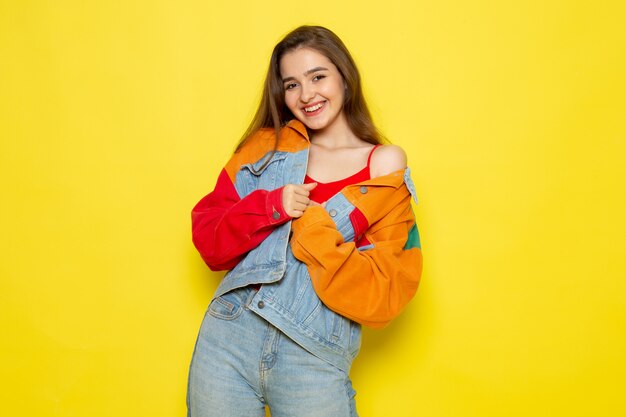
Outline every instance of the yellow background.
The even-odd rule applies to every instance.
[[[11,1],[0,1],[0,186],[0,277],[0,416],[184,416],[187,369],[200,321],[219,278],[205,267],[190,242],[190,209],[211,187],[253,113],[272,46],[289,30],[303,23],[327,25],[343,38],[359,64],[376,121],[389,138],[406,149],[421,201],[416,209],[424,246],[425,266],[421,289],[407,311],[384,331],[366,331],[362,351],[352,371],[361,417],[626,416],[626,220],[626,124],[626,13],[622,1],[381,1],[250,2],[222,1]]]

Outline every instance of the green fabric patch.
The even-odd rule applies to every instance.
[[[415,223],[410,230],[409,233],[407,241],[404,247],[405,250],[416,248],[421,249],[421,245],[420,238],[417,226]]]

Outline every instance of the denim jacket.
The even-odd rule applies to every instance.
[[[421,248],[410,201],[415,192],[408,169],[347,187],[327,201],[326,205],[307,209],[302,217],[292,220],[282,209],[282,186],[303,183],[307,167],[309,143],[305,127],[295,120],[282,129],[277,151],[272,153],[274,138],[272,130],[263,129],[251,138],[233,156],[220,175],[215,190],[200,201],[192,212],[193,241],[210,269],[229,269],[213,296],[215,300],[235,289],[254,284],[261,284],[249,308],[313,354],[347,372],[359,350],[361,335],[360,323],[374,327],[382,327],[399,314],[413,296],[419,283],[422,263]],[[357,247],[355,242],[365,234],[367,246]]]

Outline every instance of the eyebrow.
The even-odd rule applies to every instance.
[[[305,71],[303,75],[305,76],[305,77],[313,73],[320,71],[324,71],[324,70],[328,71],[328,68],[327,68],[319,66]],[[295,80],[295,77],[290,76],[283,79],[282,80],[283,83],[289,81]]]

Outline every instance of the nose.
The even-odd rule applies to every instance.
[[[307,84],[303,84],[301,90],[300,99],[303,103],[307,103],[312,100],[315,96],[315,92],[313,86]]]

